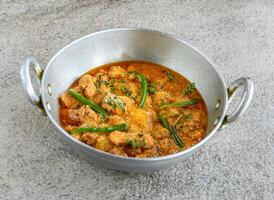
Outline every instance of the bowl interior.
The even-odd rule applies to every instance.
[[[191,81],[195,82],[198,89],[205,101],[207,106],[209,116],[208,123],[208,129],[207,134],[211,132],[215,127],[218,119],[223,119],[225,109],[226,95],[225,86],[221,76],[207,59],[196,50],[187,44],[171,36],[159,32],[140,29],[117,29],[99,32],[89,35],[78,40],[65,47],[54,56],[49,63],[43,75],[42,88],[42,93],[43,103],[50,104],[51,109],[50,114],[55,121],[59,124],[58,109],[58,98],[69,86],[74,80],[87,71],[100,65],[112,62],[128,60],[143,60],[161,64],[174,70],[180,73]],[[48,85],[51,85],[52,94],[48,94]],[[220,104],[218,109],[215,108],[218,103]]]

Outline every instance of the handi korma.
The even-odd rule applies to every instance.
[[[175,153],[186,149],[202,140],[206,133],[207,127],[207,111],[206,106],[194,83],[189,81],[178,73],[160,65],[152,63],[140,61],[125,61],[104,65],[96,68],[83,75],[71,85],[67,91],[59,97],[60,109],[60,121],[64,129],[68,132],[75,138],[97,149],[117,155],[129,157],[157,157]]]

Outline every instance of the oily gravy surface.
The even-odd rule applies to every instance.
[[[208,119],[206,106],[202,97],[196,88],[194,83],[192,83],[178,73],[158,64],[140,61],[125,61],[107,64],[96,68],[83,75],[73,83],[65,93],[59,98],[60,108],[59,116],[62,127],[77,139],[87,144],[103,151],[122,156],[139,157],[156,157],[175,153],[186,149],[202,140],[205,135],[207,128]]]

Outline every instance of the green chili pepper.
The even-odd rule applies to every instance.
[[[78,93],[73,89],[70,89],[69,92],[69,94],[82,103],[89,106],[91,108],[95,111],[99,113],[102,117],[105,117],[107,115],[107,111],[105,110],[101,107],[92,101],[86,98],[82,95]]]
[[[179,102],[164,104],[160,106],[160,109],[168,107],[182,107],[194,105],[198,103],[198,99],[194,99],[187,101]]]
[[[123,124],[114,125],[110,127],[97,128],[93,127],[85,127],[87,128],[83,127],[77,128],[71,131],[71,134],[75,134],[83,132],[112,132],[118,130],[120,131],[127,130],[128,126],[126,123],[121,123]]]
[[[183,92],[183,95],[186,96],[190,94],[197,89],[196,88],[194,81],[193,83],[192,81],[192,84],[191,82]]]
[[[175,80],[175,78],[172,72],[171,71],[167,71],[166,74],[166,75],[169,79],[171,81]]]
[[[178,147],[183,148],[184,146],[184,144],[182,140],[175,129],[160,115],[159,114],[158,118],[164,127],[169,130],[170,135],[175,143]]]
[[[142,90],[141,95],[141,99],[138,105],[138,107],[142,108],[143,107],[146,100],[147,95],[148,85],[147,79],[143,74],[136,72],[131,72],[133,73],[140,79],[141,83],[141,88]]]

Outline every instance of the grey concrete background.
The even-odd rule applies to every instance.
[[[264,1],[220,1],[216,0],[186,1],[165,0],[149,1],[76,1],[57,1],[51,0],[41,1],[1,0],[0,5],[0,194],[0,199],[167,199],[274,199],[274,57],[274,0]],[[43,67],[58,50],[75,39],[95,31],[115,27],[146,27],[174,34],[187,41],[205,53],[219,68],[228,84],[241,76],[250,76],[255,82],[255,95],[251,106],[242,118],[221,131],[200,151],[187,161],[172,168],[148,174],[134,174],[110,171],[89,164],[71,153],[69,149],[58,136],[47,118],[43,116],[28,103],[22,91],[18,70],[21,58],[27,53],[32,52],[38,59]]]

